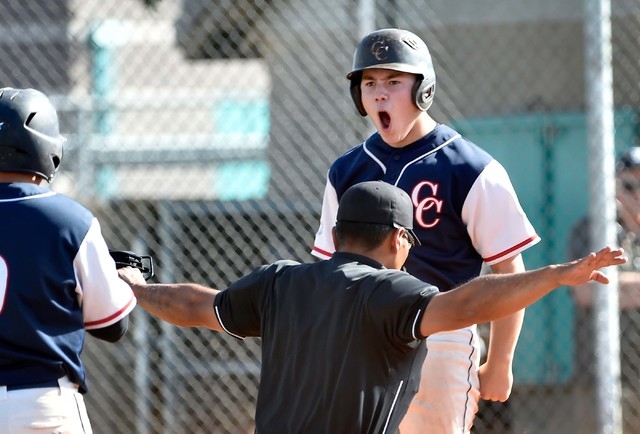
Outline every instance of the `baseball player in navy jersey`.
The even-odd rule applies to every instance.
[[[132,290],[118,275],[96,218],[77,202],[42,185],[46,181],[51,182],[62,160],[64,139],[59,133],[57,113],[46,96],[37,90],[2,88],[0,92],[0,235],[0,424],[2,432],[13,434],[34,433],[92,433],[82,395],[87,391],[86,375],[81,356],[86,331],[100,339],[115,343],[127,331],[128,315],[137,303]]]
[[[330,258],[334,250],[331,234],[340,198],[350,186],[362,181],[381,180],[401,188],[410,195],[414,208],[414,229],[422,244],[412,250],[405,267],[409,273],[446,291],[480,274],[484,262],[496,273],[511,273],[525,271],[521,252],[539,242],[539,238],[522,209],[507,173],[501,164],[490,155],[449,127],[436,122],[427,112],[433,101],[436,81],[430,53],[424,41],[409,31],[398,29],[381,29],[364,37],[355,51],[352,71],[347,75],[353,100],[359,113],[370,118],[377,131],[364,142],[339,157],[330,167],[323,200],[320,225],[311,254],[323,259]],[[512,361],[524,314],[524,310],[492,323],[486,363],[479,367],[480,344],[475,325],[427,338],[428,354],[423,368],[420,389],[401,427],[402,434],[433,433],[458,434],[470,431],[480,398],[504,402],[510,394],[513,382]]]
[[[529,305],[559,285],[592,280],[606,282],[606,277],[596,270],[601,267],[621,264],[625,261],[622,250],[603,249],[577,261],[518,274],[481,276],[451,291],[439,292],[438,288],[400,270],[411,249],[418,248],[420,243],[413,229],[413,202],[403,190],[381,181],[358,183],[346,191],[341,200],[332,234],[337,251],[329,260],[306,264],[283,260],[259,267],[222,291],[191,283],[147,284],[138,268],[122,268],[119,273],[133,288],[140,306],[164,320],[180,326],[208,328],[215,331],[224,331],[234,337],[261,336],[262,364],[255,420],[257,434],[365,434],[396,433],[417,387],[425,354],[424,338],[429,335],[503,317]]]

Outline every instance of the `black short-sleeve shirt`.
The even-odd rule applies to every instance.
[[[223,328],[234,337],[262,336],[262,368],[256,415],[256,433],[275,433],[395,433],[418,387],[422,363],[426,354],[424,336],[419,336],[419,324],[427,304],[438,291],[436,287],[429,285],[402,271],[386,269],[376,262],[364,256],[338,252],[330,260],[309,264],[301,264],[291,261],[280,261],[259,268],[217,295],[213,308]]]

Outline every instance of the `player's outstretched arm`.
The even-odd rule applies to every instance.
[[[130,285],[136,296],[138,305],[153,315],[163,320],[176,325],[186,327],[205,327],[218,331],[222,330],[218,320],[214,313],[213,306],[214,300],[219,291],[214,289],[191,283],[159,284],[147,284],[139,268],[125,267],[118,270],[120,277]]]
[[[619,265],[626,262],[623,250],[606,247],[596,253],[592,253],[581,259],[566,263],[551,265],[534,270],[513,274],[491,274],[478,277],[459,287],[448,292],[437,294],[428,305],[421,322],[421,332],[426,336],[442,331],[456,329],[501,318],[513,313],[532,304],[556,288],[564,285],[574,286],[593,281],[608,284],[608,278],[599,270],[605,267]]]

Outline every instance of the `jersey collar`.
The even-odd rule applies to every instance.
[[[361,263],[372,267],[378,269],[386,269],[383,265],[376,261],[366,256],[358,254],[346,252],[334,252],[332,258],[341,262],[351,262],[356,261]]]

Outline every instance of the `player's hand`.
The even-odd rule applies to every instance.
[[[484,363],[479,367],[478,372],[480,387],[480,397],[485,400],[503,402],[507,400],[511,394],[513,383],[513,375],[510,363],[505,367],[498,367]]]
[[[558,278],[558,286],[578,286],[593,281],[605,284],[609,283],[608,277],[603,273],[599,269],[611,266],[621,265],[627,262],[627,258],[624,256],[624,252],[622,248],[613,249],[610,247],[606,247],[595,253],[593,252],[583,258],[570,262],[558,265],[556,268],[559,273]]]
[[[126,282],[131,286],[138,285],[145,285],[146,283],[145,279],[140,269],[128,266],[117,270],[120,278]]]

